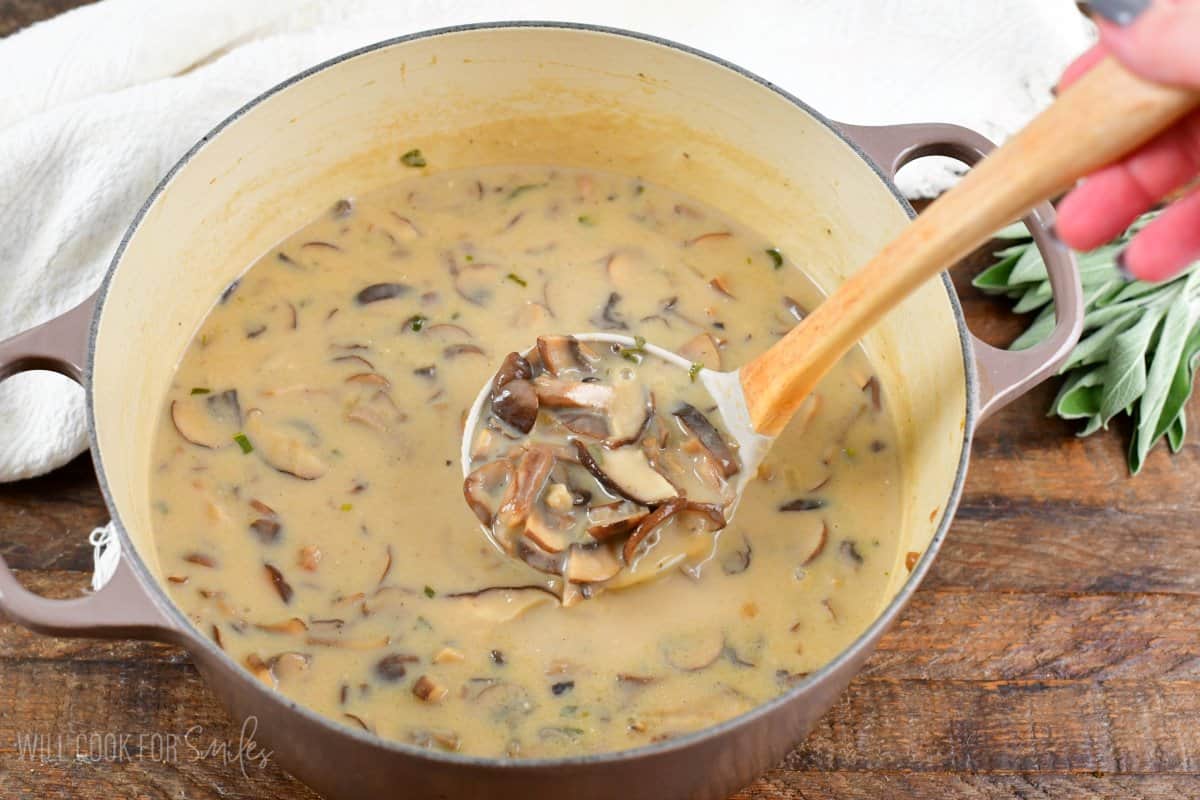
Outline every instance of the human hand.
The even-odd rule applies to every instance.
[[[1109,242],[1125,230],[1138,216],[1200,176],[1200,111],[1195,111],[1121,161],[1097,171],[1063,199],[1058,207],[1057,232],[1062,241],[1076,250],[1089,250]],[[1106,56],[1113,56],[1132,72],[1148,80],[1164,84],[1200,88],[1200,0],[1093,0],[1090,7],[1099,15],[1100,41],[1067,68],[1058,87],[1064,89]],[[1200,257],[1200,189],[1193,187],[1174,200],[1162,214],[1136,236],[1117,261],[1130,278],[1152,281],[1169,279]]]

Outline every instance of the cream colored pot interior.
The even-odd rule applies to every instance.
[[[102,309],[93,372],[95,418],[104,467],[117,509],[140,554],[157,575],[147,490],[152,431],[175,365],[209,306],[224,287],[262,252],[340,198],[412,176],[398,157],[419,146],[433,170],[502,163],[533,163],[596,167],[640,176],[720,207],[774,240],[828,291],[904,226],[907,216],[886,185],[859,156],[824,125],[774,91],[712,61],[663,45],[596,31],[529,27],[465,30],[398,43],[339,62],[283,89],[229,124],[186,163],[155,201],[129,242]],[[962,351],[951,303],[941,282],[931,282],[892,314],[867,341],[891,398],[905,457],[908,549],[922,551],[935,531],[953,484],[962,449],[966,396]],[[908,574],[902,567],[892,571],[894,591]]]

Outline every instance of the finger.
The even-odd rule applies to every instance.
[[[1086,51],[1066,67],[1063,74],[1055,88],[1055,92],[1061,92],[1077,80],[1105,57],[1109,53],[1104,43],[1098,43]]]
[[[1058,206],[1057,234],[1065,243],[1077,250],[1090,250],[1116,238],[1139,216],[1173,190],[1186,184],[1200,172],[1200,110],[1192,114],[1130,155],[1123,161],[1100,170],[1064,198]]]
[[[1121,257],[1125,268],[1136,279],[1148,281],[1161,281],[1173,277],[1200,258],[1200,191],[1194,191],[1167,208],[1162,214],[1136,236]]]
[[[1181,0],[1157,0],[1130,25],[1123,27],[1098,19],[1102,45],[1130,69],[1148,80],[1175,85],[1200,87],[1200,58],[1196,57],[1197,44],[1200,40],[1200,3]]]

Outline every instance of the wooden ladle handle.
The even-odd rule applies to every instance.
[[[1112,59],[1106,59],[1085,75],[1013,137],[973,168],[959,184],[935,201],[892,241],[777,343],[740,369],[740,380],[755,430],[768,436],[778,435],[802,402],[834,364],[888,312],[922,284],[988,240],[995,231],[1024,215],[1031,207],[1064,191],[1080,178],[1134,150],[1200,104],[1200,91],[1155,85],[1133,75]]]

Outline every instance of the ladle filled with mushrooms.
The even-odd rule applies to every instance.
[[[1144,84],[1111,61],[1102,64],[969,173],[777,343],[736,371],[716,371],[640,339],[609,333],[541,336],[527,353],[509,353],[493,379],[482,388],[465,423],[462,453],[465,498],[496,547],[553,578],[565,606],[599,592],[643,581],[674,567],[699,570],[713,551],[717,536],[736,509],[738,496],[781,431],[824,375],[873,325],[923,283],[986,241],[993,232],[1082,177],[1137,147],[1197,105],[1198,95]]]

